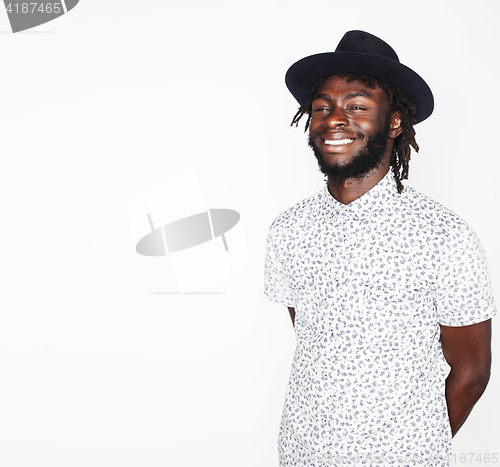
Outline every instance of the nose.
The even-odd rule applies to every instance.
[[[339,126],[347,126],[349,123],[344,109],[339,106],[335,106],[327,116],[325,121],[325,125],[331,128],[334,128]]]

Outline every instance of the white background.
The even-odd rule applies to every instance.
[[[333,50],[347,29],[364,29],[391,43],[403,62],[423,76],[435,94],[436,106],[433,116],[416,128],[421,151],[412,158],[409,184],[457,212],[477,231],[487,251],[496,297],[500,300],[500,249],[498,239],[498,111],[499,3],[495,1],[373,1],[265,0],[239,1],[83,0],[67,15],[25,33],[11,34],[6,14],[0,14],[1,242],[2,289],[0,308],[0,466],[153,467],[162,466],[277,467],[276,438],[294,345],[293,331],[287,311],[262,297],[262,273],[267,227],[279,212],[322,188],[323,182],[302,130],[288,127],[297,105],[284,85],[284,73],[293,62],[309,54]],[[208,208],[236,209],[246,230],[250,260],[245,268],[229,280],[194,294],[177,296],[170,276],[156,258],[140,258],[130,234],[127,206],[132,196],[150,185],[189,170],[198,173]],[[499,339],[489,388],[453,442],[455,453],[499,453]]]

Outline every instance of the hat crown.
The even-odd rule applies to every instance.
[[[363,53],[380,56],[386,58],[399,62],[399,59],[396,53],[386,42],[375,36],[364,31],[354,30],[356,31],[348,31],[343,37],[339,43],[335,51],[338,52],[346,52]]]

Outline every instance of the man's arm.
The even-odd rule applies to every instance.
[[[288,307],[288,308],[292,322],[292,323],[294,327],[295,315],[295,309],[292,307]]]
[[[472,409],[483,393],[489,380],[491,364],[491,319],[480,323],[461,327],[441,326],[441,340],[444,357],[452,368],[446,380],[446,387],[445,392],[452,435],[454,436],[466,420]]]

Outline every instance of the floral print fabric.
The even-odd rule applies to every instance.
[[[390,171],[372,190],[348,205],[341,204],[330,195],[327,188],[284,212],[275,220],[269,231],[265,268],[265,294],[272,301],[295,309],[295,330],[297,342],[279,434],[280,466],[424,465],[447,466],[450,454],[451,436],[444,393],[445,381],[449,368],[442,354],[439,325],[464,326],[490,319],[495,312],[483,248],[472,229],[455,214],[408,187],[399,195]]]

